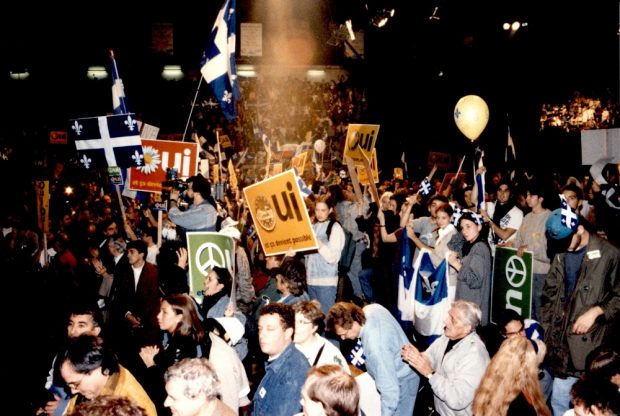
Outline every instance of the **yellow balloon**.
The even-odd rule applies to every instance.
[[[456,124],[459,129],[467,138],[473,142],[478,138],[487,125],[489,117],[489,110],[485,101],[480,97],[476,95],[468,95],[459,99],[455,107],[454,114],[454,119]]]

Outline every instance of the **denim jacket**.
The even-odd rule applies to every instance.
[[[370,304],[363,308],[366,319],[360,333],[360,338],[366,360],[366,368],[374,380],[381,397],[381,415],[392,415],[396,412],[401,396],[406,395],[416,396],[417,391],[400,391],[401,380],[410,377],[419,377],[407,363],[403,361],[400,355],[401,347],[410,343],[401,327],[389,311],[379,304]]]
[[[341,226],[336,222],[332,227],[331,234],[329,240],[326,233],[329,221],[314,223],[312,226],[317,239],[324,244],[319,251],[312,254],[306,255],[305,260],[307,275],[307,283],[311,286],[336,286],[338,281],[338,265],[345,241],[344,233]]]
[[[266,372],[254,395],[251,409],[249,415],[254,416],[291,416],[300,411],[301,389],[305,381],[306,374],[310,367],[307,359],[291,342],[281,354],[280,356],[266,364]]]

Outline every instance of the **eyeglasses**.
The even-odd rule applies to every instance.
[[[82,376],[78,381],[66,382],[66,385],[70,388],[74,390],[77,390],[83,381],[86,376],[90,374],[90,373],[91,372],[82,374]]]
[[[303,320],[295,320],[295,324],[304,325],[308,325],[312,324],[312,322]]]
[[[508,337],[516,335],[525,333],[525,329],[522,325],[521,328],[519,330],[512,332],[507,332],[503,335],[506,337]]]

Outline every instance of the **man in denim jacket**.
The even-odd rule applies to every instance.
[[[301,390],[310,366],[307,359],[294,345],[292,341],[294,330],[294,311],[291,305],[280,303],[271,303],[261,308],[258,325],[260,349],[268,356],[265,375],[261,381],[254,395],[250,415],[255,416],[290,416],[301,411]]]
[[[330,309],[327,319],[327,329],[332,331],[342,339],[360,340],[363,350],[363,356],[367,370],[374,380],[381,399],[381,416],[412,415],[420,379],[410,366],[401,359],[400,353],[402,345],[409,342],[401,327],[389,311],[379,304],[371,304],[361,308],[354,304],[345,302],[338,302]]]

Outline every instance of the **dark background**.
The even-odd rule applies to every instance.
[[[547,163],[551,154],[559,167],[580,165],[579,133],[540,130],[541,103],[567,103],[575,91],[594,98],[610,94],[618,101],[619,77],[619,3],[615,1],[587,1],[575,6],[559,1],[427,1],[298,0],[294,1],[237,0],[237,22],[263,22],[265,56],[244,62],[262,64],[281,63],[281,51],[271,36],[286,27],[284,35],[297,33],[289,29],[302,21],[309,29],[309,43],[314,46],[310,64],[339,64],[349,70],[352,82],[365,87],[370,114],[365,122],[382,124],[377,146],[382,168],[397,164],[403,149],[411,165],[425,166],[429,150],[471,155],[472,147],[453,122],[453,108],[460,97],[470,94],[481,95],[490,107],[490,121],[476,144],[485,149],[489,166],[502,161],[508,125],[517,148],[517,156],[524,164],[539,166]],[[46,141],[49,129],[66,129],[67,119],[111,112],[110,78],[95,82],[85,77],[88,65],[103,65],[109,68],[108,49],[114,49],[131,111],[140,114],[144,121],[161,127],[163,133],[183,131],[197,84],[199,60],[221,3],[217,1],[198,2],[177,2],[164,8],[131,9],[129,4],[113,9],[108,5],[95,12],[97,6],[72,8],[50,4],[34,13],[27,4],[17,5],[14,13],[4,15],[0,35],[0,86],[5,104],[0,131],[0,141],[11,143],[25,135]],[[342,22],[352,16],[355,28],[366,31],[364,59],[344,59],[341,48],[328,45],[331,24]],[[174,24],[174,55],[154,53],[151,47],[151,27],[156,21]],[[181,82],[162,81],[161,68],[166,63],[181,63],[188,77]],[[368,24],[376,9],[393,7],[397,12],[383,29]],[[511,38],[500,26],[518,19],[529,23]],[[27,81],[12,81],[7,72],[27,68],[31,74]],[[441,20],[428,19],[436,6]],[[558,146],[569,150],[560,158]]]

